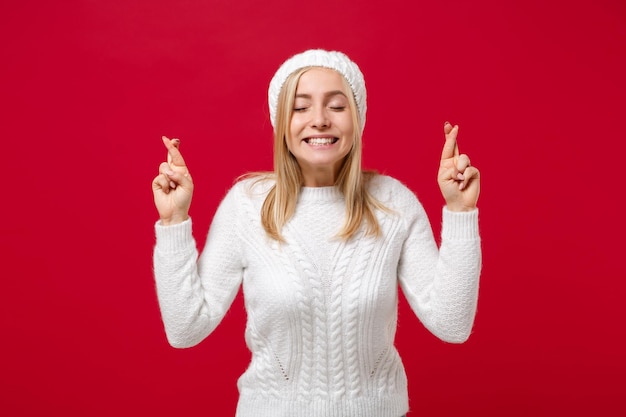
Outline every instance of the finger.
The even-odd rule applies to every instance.
[[[166,162],[162,162],[159,167],[159,174],[165,178],[169,184],[169,188],[174,189],[178,186],[179,182],[177,175],[177,172],[173,170],[171,165]],[[183,178],[190,176],[186,174],[182,174]]]
[[[477,180],[479,180],[480,176],[480,173],[478,169],[474,167],[471,166],[467,167],[467,168],[464,173],[464,177],[463,181],[459,184],[459,189],[461,190],[466,189],[470,182]]]
[[[465,154],[461,154],[457,159],[456,166],[459,172],[463,173],[466,169],[467,167],[471,166],[470,160],[468,156]]]
[[[459,155],[458,144],[457,146],[458,125],[452,126],[448,121],[444,125],[444,132],[446,140],[442,152],[441,159],[447,159],[452,158]]]
[[[170,188],[174,189],[180,186],[190,191],[193,187],[192,177],[186,172],[181,172],[173,170],[167,163],[162,163],[160,167],[160,174],[164,176],[168,180]]]
[[[162,162],[159,166],[159,174],[165,174],[166,171],[171,170],[171,169],[170,165],[166,162]]]
[[[178,186],[177,182],[170,176],[175,174],[175,172],[171,170],[168,164],[166,163],[162,163],[165,167],[160,173],[159,177],[161,177],[160,183],[165,187],[167,187],[169,192],[169,189],[174,189]]]
[[[440,173],[439,177],[441,181],[454,181],[456,182],[463,181],[465,177],[455,168],[454,167],[450,167]]]
[[[170,139],[165,136],[162,136],[162,140],[168,151],[168,164],[179,167],[186,167],[186,165],[183,157],[179,150],[180,143],[179,139]]]
[[[451,181],[460,184],[466,181],[466,176],[462,173],[457,170],[456,167],[451,167],[441,172],[438,178],[440,182],[449,182]]]
[[[159,190],[167,194],[171,189],[171,185],[169,184],[169,180],[165,175],[161,174],[160,174],[153,179],[152,186],[153,190]]]

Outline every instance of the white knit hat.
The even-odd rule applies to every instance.
[[[345,77],[351,87],[357,105],[359,117],[361,124],[361,129],[365,127],[366,113],[366,91],[364,77],[356,63],[351,60],[344,53],[336,51],[328,51],[320,49],[311,49],[295,55],[284,62],[277,71],[271,80],[268,91],[268,98],[270,118],[273,127],[275,128],[277,106],[279,94],[285,82],[289,75],[301,68],[309,66],[315,66],[333,69],[337,71]]]

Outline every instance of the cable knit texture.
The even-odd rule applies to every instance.
[[[177,225],[164,227],[157,223],[154,262],[156,285],[168,342],[177,347],[191,347],[206,338],[221,321],[242,284],[247,313],[246,342],[253,355],[249,366],[238,382],[240,395],[237,417],[399,417],[408,411],[407,381],[402,363],[394,344],[397,320],[398,286],[402,289],[411,307],[426,328],[444,341],[459,343],[465,341],[471,332],[476,309],[481,258],[477,210],[457,214],[443,209],[442,242],[438,248],[426,214],[414,194],[398,181],[386,176],[378,176],[370,181],[370,192],[394,212],[377,212],[383,235],[377,238],[360,233],[348,242],[335,238],[345,219],[345,203],[342,195],[335,187],[303,188],[293,217],[283,229],[286,242],[281,244],[267,237],[260,222],[260,209],[271,184],[268,179],[256,184],[250,179],[238,182],[224,198],[214,217],[203,252],[199,257],[191,231],[191,220]]]

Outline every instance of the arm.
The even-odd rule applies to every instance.
[[[209,335],[221,321],[235,298],[242,280],[243,270],[239,234],[237,226],[237,211],[234,193],[232,189],[222,202],[215,215],[208,234],[205,247],[199,258],[192,232],[191,219],[179,224],[171,226],[155,225],[157,240],[154,252],[154,269],[158,298],[168,342],[175,347],[189,347],[197,344]]]
[[[187,213],[189,208],[193,186],[190,175],[178,150],[178,143],[164,138],[164,142],[168,150],[168,162],[161,164],[160,173],[153,182],[155,200],[161,219],[155,226],[156,240],[153,259],[157,294],[168,341],[175,347],[189,347],[198,343],[210,334],[221,321],[236,295],[241,282],[242,272],[240,243],[237,225],[237,209],[235,188],[224,198],[213,219],[204,250],[199,258],[192,232],[192,223]]]
[[[409,235],[403,247],[398,273],[401,287],[411,307],[425,327],[442,340],[453,343],[461,343],[467,340],[471,332],[476,311],[481,263],[481,255],[480,238],[478,232],[478,211],[460,212],[452,212],[443,208],[442,242],[438,249],[426,213],[417,201],[417,209],[415,215],[409,225]]]
[[[443,217],[441,247],[437,248],[426,214],[416,199],[407,211],[408,237],[403,249],[399,273],[402,288],[410,304],[420,319],[431,332],[442,339],[451,342],[464,342],[469,336],[472,328],[476,310],[482,257],[478,227],[478,211],[476,206],[480,189],[480,172],[470,164],[469,156],[459,153],[457,141],[458,127],[445,122],[444,129],[446,141],[443,148],[438,176],[438,182],[447,206],[443,210]]]

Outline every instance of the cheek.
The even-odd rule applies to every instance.
[[[349,151],[354,147],[355,139],[355,133],[354,135],[355,130],[351,119],[345,126],[343,130],[344,140],[344,146],[347,152],[351,152]]]
[[[344,120],[344,122],[342,125],[342,131],[345,137],[349,138],[349,142],[352,143],[354,139],[354,126],[352,122],[352,119],[348,120]]]
[[[303,125],[302,123],[296,115],[294,115],[291,119],[289,126],[289,131],[290,129],[291,136],[296,136],[302,129]]]
[[[299,130],[292,125],[289,132],[286,132],[286,136],[284,141],[288,150],[293,154],[297,150],[300,143],[301,142],[299,134],[298,135]]]
[[[344,150],[346,154],[346,155],[350,153],[354,146],[354,140],[353,136],[350,136],[344,143]]]

